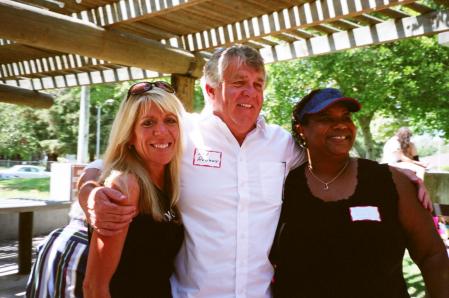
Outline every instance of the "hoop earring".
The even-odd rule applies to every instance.
[[[307,142],[306,142],[303,134],[301,133],[299,133],[299,137],[297,138],[298,140],[298,145],[303,148],[306,149],[307,147]]]
[[[308,167],[311,171],[313,169],[312,162],[310,155],[310,151],[309,148],[306,147],[307,156],[308,160]]]
[[[306,150],[308,162],[308,166],[311,171],[313,169],[312,162],[310,154],[310,151],[308,147],[303,133],[299,133],[299,145]]]

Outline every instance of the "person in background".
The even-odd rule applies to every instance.
[[[419,204],[414,186],[407,177],[394,168],[365,159],[353,158],[349,154],[356,137],[356,129],[350,114],[360,110],[360,104],[356,99],[345,97],[338,89],[326,88],[313,91],[295,105],[292,120],[292,132],[298,141],[308,152],[308,162],[289,173],[285,183],[284,200],[276,240],[273,247],[272,258],[276,268],[273,289],[275,298],[307,297],[312,298],[340,297],[351,298],[361,297],[368,298],[394,298],[409,297],[402,270],[403,257],[406,248],[422,272],[427,290],[431,297],[449,298],[449,260],[442,242],[435,229],[430,213]]]
[[[74,297],[79,298],[83,297],[83,291],[82,287],[86,269],[88,250],[88,240],[87,223],[85,220],[85,216],[77,200],[72,205],[69,213],[70,221],[66,227],[57,229],[51,232],[39,246],[37,257],[30,274],[26,288],[26,297],[30,298],[65,297]]]
[[[409,128],[405,127],[401,127],[394,136],[389,139],[384,145],[382,159],[382,163],[386,163],[392,166],[403,168],[411,170],[416,173],[416,175],[422,179],[424,178],[424,175],[427,165],[419,160],[419,158],[415,144],[411,141],[412,133]]]
[[[83,287],[85,298],[130,297],[149,297],[172,298],[169,279],[173,271],[174,259],[181,245],[183,237],[183,229],[177,209],[179,194],[179,173],[182,149],[182,133],[180,123],[184,110],[182,105],[175,95],[172,87],[163,81],[137,83],[130,87],[128,94],[121,104],[113,123],[104,159],[104,169],[98,182],[92,181],[86,182],[96,184],[101,183],[126,195],[126,200],[120,201],[121,205],[133,206],[137,211],[137,215],[118,233],[112,236],[103,236],[94,230],[90,243],[86,274]]]

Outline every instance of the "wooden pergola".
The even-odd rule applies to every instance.
[[[189,109],[192,104],[194,81],[201,76],[204,62],[216,48],[235,43],[247,44],[258,49],[267,63],[305,57],[425,35],[431,35],[449,31],[449,6],[447,0],[434,0],[436,9],[414,0],[228,0],[0,0],[0,101],[25,104],[37,107],[49,107],[53,98],[40,90],[158,77],[170,74],[178,95]]]

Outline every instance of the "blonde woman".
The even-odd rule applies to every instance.
[[[183,240],[183,231],[176,206],[179,196],[179,171],[182,146],[181,128],[179,122],[184,111],[182,105],[175,95],[172,87],[167,83],[159,81],[138,83],[130,87],[127,98],[122,102],[113,124],[104,160],[104,168],[99,182],[118,190],[128,197],[122,204],[135,206],[139,214],[119,233],[112,236],[103,236],[94,231],[90,243],[87,270],[83,288],[85,297],[171,297],[169,278],[173,270],[173,260]]]

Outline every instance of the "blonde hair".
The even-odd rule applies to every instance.
[[[175,155],[168,165],[165,172],[166,189],[170,204],[170,207],[176,209],[176,203],[178,202],[180,193],[180,167],[182,155],[182,141],[183,137],[182,130],[180,123],[182,117],[185,112],[184,108],[175,94],[167,92],[154,86],[152,89],[144,93],[137,95],[131,95],[123,100],[115,117],[110,134],[107,148],[104,157],[104,170],[99,181],[103,181],[109,176],[113,170],[117,170],[127,174],[131,174],[135,175],[139,183],[140,189],[140,194],[138,207],[140,212],[151,215],[155,221],[162,221],[165,212],[160,203],[162,199],[159,194],[155,185],[151,180],[142,160],[139,156],[134,148],[130,143],[133,136],[134,126],[139,115],[149,110],[153,104],[165,112],[173,113],[177,117],[179,132],[179,138],[175,145]]]

